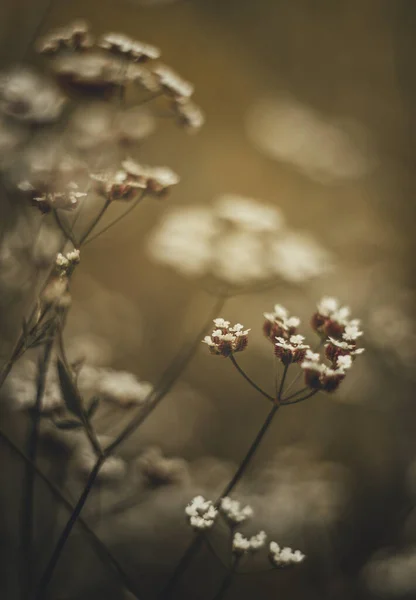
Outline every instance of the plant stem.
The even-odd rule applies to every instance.
[[[220,505],[222,498],[229,495],[242,478],[250,462],[258,448],[272,422],[275,415],[281,404],[275,403],[272,408],[241,463],[236,472],[219,497],[214,504],[216,508]],[[164,600],[170,598],[173,590],[177,582],[186,570],[193,557],[199,550],[204,540],[204,532],[198,532],[191,543],[185,551],[178,563],[173,573],[159,596],[159,600]]]
[[[252,387],[269,400],[274,403],[275,399],[270,395],[266,392],[252,380],[238,364],[233,354],[231,354],[229,358],[234,366],[237,370]]]
[[[81,237],[79,245],[81,247],[90,234],[94,229],[107,210],[111,203],[111,202],[112,201],[107,199],[102,207],[84,233]]]
[[[33,559],[32,555],[34,527],[35,473],[30,463],[31,463],[36,464],[42,401],[45,390],[46,384],[47,373],[50,362],[53,345],[53,339],[45,345],[44,354],[39,366],[36,397],[33,411],[31,415],[32,420],[30,427],[27,443],[27,454],[30,462],[26,464],[23,486],[22,487],[22,497],[20,530],[21,556],[21,596],[23,600],[29,597],[31,587],[33,579]]]
[[[83,243],[84,246],[88,244],[93,241],[107,231],[124,218],[137,207],[138,204],[143,200],[145,196],[145,192],[143,192],[130,207],[106,226],[96,233],[87,239],[86,237]]]
[[[220,587],[217,593],[214,598],[214,600],[222,600],[225,596],[227,592],[230,587],[237,569],[241,557],[237,557],[234,558],[232,566],[228,571],[228,572],[224,578]]]
[[[81,517],[78,517],[78,524],[89,539],[101,560],[106,561],[114,570],[119,576],[124,586],[138,598],[140,598],[134,590],[134,585],[110,551],[97,536],[94,532]],[[4,432],[0,430],[0,437],[25,463],[31,467],[36,474],[52,493],[65,507],[71,514],[74,510],[74,506],[70,501],[66,499],[59,488],[33,463],[30,460],[14,443]]]
[[[289,366],[290,365],[285,365],[282,377],[280,384],[279,390],[277,396],[277,400],[280,404],[282,398],[282,394]]]
[[[314,390],[310,392],[310,393],[303,397],[289,402],[283,402],[282,406],[286,406],[295,404],[301,402],[302,402],[312,397],[317,394],[319,390]]]
[[[74,236],[72,231],[67,229],[67,228],[62,221],[58,213],[58,210],[54,209],[53,214],[55,221],[59,228],[67,239],[71,242],[75,249],[76,247],[77,249],[77,242]]]
[[[53,574],[62,552],[77,520],[92,489],[100,469],[105,460],[102,456],[98,457],[94,467],[90,474],[85,487],[74,509],[61,534],[39,583],[34,598],[37,600],[41,600],[52,578]]]
[[[285,403],[295,397],[299,395],[304,393],[310,389],[307,387],[305,387],[293,393],[286,397],[287,398],[282,399],[282,402]]]

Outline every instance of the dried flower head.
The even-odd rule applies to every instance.
[[[162,91],[168,95],[177,98],[188,98],[193,94],[194,86],[179,76],[176,72],[166,65],[162,64],[158,64],[152,69],[152,73],[156,76],[157,80]]]
[[[248,505],[242,507],[239,501],[233,500],[229,497],[225,497],[221,499],[220,507],[220,511],[227,520],[231,525],[235,525],[241,523],[245,521],[253,515],[253,509]]]
[[[79,186],[74,182],[70,182],[67,186],[67,191],[61,192],[48,192],[36,197],[32,198],[32,204],[38,208],[43,213],[49,212],[53,209],[68,210],[72,210],[78,207],[80,199],[86,197],[87,193],[77,191]]]
[[[89,26],[85,21],[77,20],[65,27],[56,29],[40,39],[37,45],[37,49],[40,54],[53,55],[65,50],[72,51],[84,51],[91,48],[94,41],[89,31]]]
[[[189,503],[185,509],[185,513],[189,519],[190,526],[197,530],[202,530],[210,529],[213,525],[217,516],[218,512],[211,501],[205,499],[203,496],[200,495],[193,498],[193,500]]]
[[[198,131],[203,125],[205,121],[205,116],[199,106],[187,98],[181,97],[173,99],[172,103],[172,107],[177,123],[187,131],[193,133]]]
[[[266,533],[264,531],[260,531],[259,533],[255,535],[248,539],[239,532],[234,533],[232,548],[233,553],[237,555],[241,555],[250,552],[254,552],[264,547],[267,537]]]
[[[72,250],[74,251],[69,252],[65,255],[59,252],[56,258],[55,265],[56,270],[60,277],[68,278],[72,273],[76,265],[78,265],[80,261],[80,251],[77,249]]]
[[[108,171],[103,173],[91,174],[90,176],[97,184],[98,191],[109,201],[130,201],[136,199],[139,191],[145,189],[145,185],[144,182],[130,178],[129,178],[125,170],[120,170],[114,173]]]
[[[61,114],[66,101],[55,84],[44,77],[28,69],[22,68],[15,68],[7,73],[0,75],[0,110],[6,115],[20,121],[43,124],[52,122],[57,120]]]
[[[208,345],[210,353],[215,355],[219,355],[224,357],[228,357],[234,353],[245,350],[248,344],[248,334],[250,329],[244,330],[243,325],[239,324],[231,326],[229,321],[226,321],[221,318],[216,318],[214,322],[216,329],[214,329],[211,335],[204,338],[203,343]]]
[[[122,162],[122,166],[129,179],[143,187],[150,194],[158,196],[165,195],[171,187],[179,183],[180,179],[179,176],[167,167],[152,167],[139,164],[130,158]]]
[[[276,542],[272,541],[269,546],[269,558],[273,566],[280,567],[278,568],[292,566],[301,563],[305,559],[305,555],[299,550],[294,551],[288,547],[281,548]]]
[[[312,318],[311,325],[314,330],[323,337],[331,336],[336,339],[343,339],[348,342],[355,340],[363,334],[359,329],[359,321],[355,319],[350,321],[350,309],[347,307],[340,307],[337,299],[330,297],[323,297],[317,306],[317,310]],[[347,337],[342,336],[346,333]]]
[[[305,375],[305,384],[313,390],[320,390],[328,392],[332,392],[336,390],[345,377],[347,371],[351,368],[352,364],[351,356],[347,355],[343,355],[338,357],[334,365],[330,367],[319,361],[319,355],[307,352],[304,360],[301,365]]]
[[[160,50],[154,46],[133,39],[122,33],[107,33],[102,36],[98,42],[98,46],[115,54],[120,55],[134,62],[144,62],[153,59],[159,58],[160,54]]]
[[[263,313],[266,320],[263,326],[263,331],[266,337],[274,344],[277,337],[287,339],[291,336],[296,334],[297,329],[300,324],[300,319],[294,316],[290,317],[287,309],[277,303],[274,307],[274,312],[270,313]]]
[[[275,347],[275,354],[285,366],[287,366],[293,363],[299,363],[303,361],[306,355],[306,351],[310,349],[309,345],[303,343],[305,338],[301,335],[291,335],[289,340],[279,337],[276,338]]]

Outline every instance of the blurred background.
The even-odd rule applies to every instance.
[[[249,347],[239,363],[269,390],[273,385],[273,354],[262,334],[263,315],[279,302],[304,321],[300,332],[308,335],[308,321],[322,295],[338,296],[363,323],[365,352],[339,391],[281,411],[235,496],[251,505],[256,514],[245,530],[251,534],[263,529],[281,544],[302,549],[309,559],[295,570],[269,571],[266,555],[249,560],[229,591],[230,598],[283,596],[287,599],[416,598],[416,460],[414,392],[416,348],[414,266],[414,104],[416,88],[413,63],[416,7],[412,1],[351,0],[347,1],[213,0],[164,1],[160,0],[57,0],[52,4],[35,0],[3,0],[0,9],[0,64],[3,71],[21,63],[45,67],[29,46],[36,31],[42,33],[82,16],[95,32],[120,31],[160,47],[165,61],[196,87],[195,98],[205,113],[207,122],[197,135],[188,136],[160,117],[153,135],[141,144],[136,157],[145,163],[169,165],[182,179],[166,199],[149,201],[85,249],[72,286],[73,303],[66,332],[69,346],[86,345],[88,358],[156,384],[168,362],[186,340],[201,328],[215,300],[198,278],[164,263],[152,249],[162,221],[178,207],[212,207],[223,193],[252,198],[280,210],[288,226],[306,245],[300,260],[320,251],[325,268],[297,277],[281,268],[276,285],[251,289],[228,300],[220,316],[251,329]],[[268,412],[262,398],[243,381],[228,362],[212,356],[202,346],[174,389],[120,452],[132,474],[98,487],[83,513],[139,586],[143,598],[154,598],[192,536],[183,516],[183,507],[197,492],[213,499],[232,473]],[[2,191],[0,210],[2,238],[0,320],[3,360],[17,334],[40,269],[26,257],[35,223],[31,211]],[[75,530],[51,585],[51,600],[126,598],[114,577],[105,570],[81,532]],[[22,464],[8,448],[0,442],[1,468],[1,598],[17,598],[16,550],[17,510]],[[176,598],[213,599],[226,570],[220,561],[204,549],[176,588]],[[43,565],[67,514],[40,483],[37,519],[38,569]],[[60,444],[46,431],[41,465],[74,500],[82,486]],[[98,417],[102,434],[111,435],[116,423],[129,421],[130,411],[113,405]],[[2,427],[17,441],[24,439],[23,413],[2,408]],[[143,458],[155,446],[170,460],[152,457],[151,464],[163,461],[164,477],[144,476]],[[228,549],[220,532],[213,532],[213,545],[226,562]],[[57,252],[46,243],[38,255]],[[297,252],[295,243],[287,258],[289,262]],[[101,153],[98,144],[90,152]]]

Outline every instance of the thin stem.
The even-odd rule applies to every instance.
[[[275,402],[275,398],[274,398],[266,392],[252,380],[238,364],[233,354],[232,353],[229,357],[232,363],[237,370],[252,387],[269,400],[274,403]]]
[[[36,464],[42,401],[46,386],[47,373],[50,362],[53,345],[53,339],[46,344],[43,357],[40,363],[39,368],[35,403],[32,415],[32,420],[27,443],[27,454],[30,462],[26,466],[22,494],[21,517],[20,527],[21,553],[22,562],[21,565],[21,586],[22,600],[29,597],[33,576],[33,564],[32,555],[34,527],[35,473],[30,463],[31,463]]]
[[[140,598],[134,590],[134,585],[110,551],[80,516],[77,523],[88,537],[101,560],[106,561],[115,571],[119,576],[124,586],[138,598]],[[30,466],[39,478],[48,488],[51,492],[63,505],[71,514],[75,507],[63,494],[59,488],[52,482],[49,479],[14,443],[4,432],[0,430],[0,437],[26,464]]]
[[[284,406],[296,404],[304,401],[312,397],[317,394],[319,390],[314,390],[302,398],[301,398],[288,402],[283,402],[282,406]]]
[[[309,388],[307,387],[305,387],[295,392],[283,399],[282,400],[283,403],[285,403],[289,400],[301,394],[306,392]]]
[[[83,244],[84,246],[88,244],[100,236],[107,231],[124,218],[137,207],[138,204],[143,200],[145,196],[145,192],[143,192],[129,208],[111,222],[96,233],[84,241]]]
[[[101,467],[105,459],[101,455],[97,460],[90,474],[84,489],[74,509],[61,534],[39,583],[34,598],[37,600],[42,600],[45,592],[52,578],[53,574],[62,552],[77,520],[93,487]]]
[[[79,245],[82,246],[83,244],[90,234],[94,229],[107,210],[111,203],[111,200],[107,199],[106,200],[104,204],[84,233],[81,237]]]
[[[281,400],[283,390],[289,366],[290,365],[285,365],[282,377],[280,384],[279,390],[277,396],[277,401],[280,402]]]
[[[58,210],[54,209],[53,214],[55,221],[59,228],[67,239],[71,242],[75,249],[76,248],[78,247],[77,242],[74,236],[72,231],[67,229],[67,228],[62,221],[59,215]]]
[[[257,434],[236,472],[223,491],[221,495],[214,504],[215,508],[219,506],[221,499],[229,495],[240,481],[262,441],[273,420],[274,417],[279,408],[279,404],[275,403]]]
[[[239,556],[234,557],[232,566],[224,578],[220,587],[218,591],[213,600],[222,600],[225,596],[231,585],[233,580],[239,563],[242,557]]]
[[[235,487],[240,481],[272,422],[275,415],[280,406],[279,404],[274,404],[271,410],[242,461],[236,472],[214,504],[217,509],[220,504],[222,499],[230,494]],[[198,532],[191,543],[186,550],[179,561],[173,573],[159,596],[159,600],[164,600],[170,598],[173,590],[177,582],[186,570],[193,557],[199,550],[204,539],[204,532]]]

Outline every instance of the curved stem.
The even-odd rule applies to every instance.
[[[77,249],[77,241],[76,241],[72,231],[65,226],[60,217],[58,213],[58,210],[54,209],[53,211],[53,215],[56,223],[59,228],[67,239],[71,242],[75,249],[76,247]]]
[[[89,238],[84,240],[84,246],[88,244],[100,236],[107,231],[124,218],[137,207],[138,204],[143,200],[145,196],[145,192],[143,192],[130,207],[106,226],[96,233]]]
[[[290,365],[285,365],[282,377],[280,384],[279,390],[277,395],[277,399],[279,403],[280,403],[284,386],[289,366]]]
[[[312,397],[317,394],[319,390],[314,390],[302,398],[301,398],[288,402],[284,402],[283,401],[282,406],[286,406],[291,405],[302,402]]]
[[[309,390],[309,388],[307,387],[305,387],[295,392],[283,399],[282,400],[283,403],[285,403],[289,400]]]
[[[252,387],[270,401],[274,403],[275,402],[275,398],[274,398],[266,392],[249,377],[245,372],[239,365],[236,360],[233,354],[232,353],[229,357],[232,363],[237,370]]]
[[[85,241],[96,226],[107,210],[111,203],[111,200],[106,199],[105,203],[104,204],[84,233],[81,237],[80,241],[79,246],[83,245]]]

